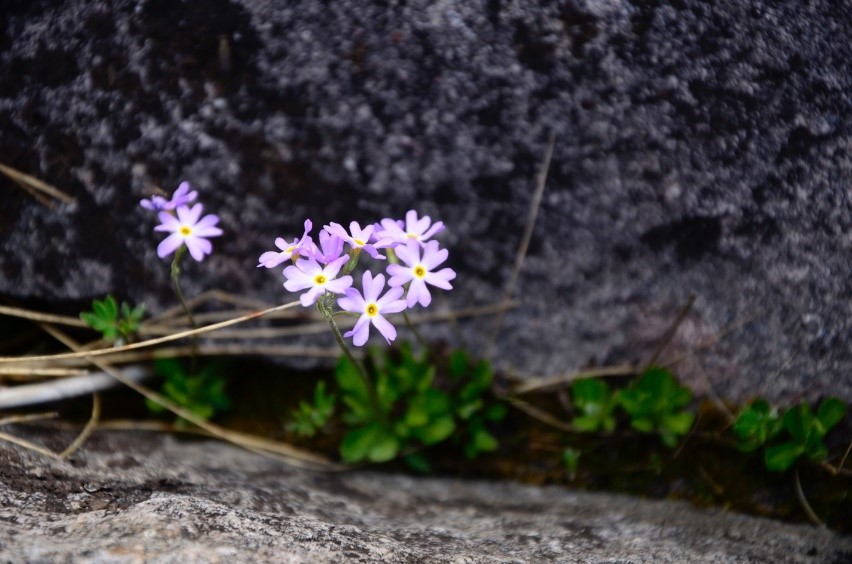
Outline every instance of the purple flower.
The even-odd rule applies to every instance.
[[[316,302],[317,298],[326,291],[341,294],[352,285],[352,277],[348,275],[339,278],[335,278],[343,266],[348,260],[348,256],[343,256],[322,267],[314,258],[299,259],[296,263],[285,268],[283,273],[287,280],[283,285],[288,291],[297,292],[306,289],[310,289],[300,296],[300,301],[304,307],[308,307]]]
[[[343,336],[348,337],[353,336],[353,343],[357,346],[361,346],[368,340],[370,323],[384,336],[389,345],[396,337],[396,329],[382,314],[402,312],[406,307],[406,302],[402,299],[403,291],[402,287],[389,288],[383,297],[379,297],[385,284],[384,274],[377,274],[374,279],[370,271],[365,271],[362,278],[363,296],[356,288],[348,288],[345,293],[345,297],[339,298],[338,303],[343,310],[362,314],[353,328]]]
[[[450,283],[456,276],[456,272],[449,268],[445,268],[435,272],[434,268],[446,261],[448,254],[447,249],[439,249],[438,241],[430,241],[423,246],[421,259],[421,245],[416,241],[410,240],[405,247],[401,245],[395,249],[396,254],[407,266],[392,264],[388,265],[387,271],[391,276],[388,282],[390,286],[398,287],[410,282],[407,297],[407,303],[409,308],[418,302],[425,307],[431,303],[431,296],[427,284],[446,290],[453,289]]]
[[[365,251],[372,257],[376,259],[384,259],[384,255],[379,254],[377,249],[381,248],[385,248],[391,245],[392,241],[388,239],[383,239],[374,243],[369,242],[374,231],[374,225],[369,225],[362,229],[357,221],[350,222],[350,232],[347,232],[343,226],[333,222],[323,228],[331,234],[340,237],[354,249],[360,249]]]
[[[156,231],[172,232],[171,234],[159,244],[157,251],[160,258],[164,258],[178,249],[184,243],[195,261],[202,261],[204,256],[212,252],[212,245],[206,238],[222,235],[222,230],[214,226],[220,221],[216,215],[210,214],[205,216],[199,220],[204,207],[199,203],[190,208],[186,206],[177,207],[177,216],[165,211],[160,211],[158,216],[162,224],[155,227]]]
[[[388,218],[381,220],[382,229],[377,236],[391,239],[394,243],[401,244],[405,244],[409,240],[414,240],[423,244],[433,236],[444,229],[444,224],[440,221],[433,224],[429,216],[424,216],[418,219],[416,210],[409,210],[406,214],[405,222],[402,226],[399,221]]]
[[[187,182],[182,182],[173,195],[171,200],[167,200],[161,196],[155,195],[148,199],[141,199],[140,204],[143,208],[154,211],[170,211],[182,206],[186,206],[197,198],[197,191],[191,191],[191,185]]]
[[[340,257],[343,251],[344,244],[344,240],[336,235],[332,234],[325,230],[321,230],[319,234],[320,245],[312,244],[311,249],[308,255],[322,264],[327,264],[335,260]]]
[[[295,238],[292,242],[288,242],[281,237],[275,239],[275,244],[282,252],[269,251],[262,254],[259,258],[259,262],[258,267],[273,268],[292,258],[296,261],[301,254],[308,254],[313,245],[312,239],[308,235],[312,227],[312,223],[309,219],[304,221],[304,232],[302,238]]]

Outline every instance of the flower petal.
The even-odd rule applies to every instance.
[[[398,313],[408,308],[406,300],[402,299],[397,299],[397,300],[389,302],[381,306],[381,313]]]
[[[199,203],[190,208],[186,206],[181,206],[176,209],[178,219],[184,224],[194,226],[197,222],[203,210],[203,205]]]
[[[348,255],[344,255],[333,261],[329,263],[324,268],[320,267],[316,261],[312,259],[314,264],[316,264],[318,269],[320,269],[330,278],[336,277],[342,267],[347,263],[349,259]]]
[[[180,221],[171,214],[162,210],[158,215],[158,218],[162,224],[155,227],[155,231],[170,231],[174,232],[179,230],[181,225]]]
[[[413,266],[420,262],[420,246],[415,240],[408,240],[405,245],[396,246],[395,252],[399,258],[401,260],[409,266]]]
[[[177,233],[172,233],[158,245],[157,251],[159,258],[164,258],[176,250],[183,242],[183,238]]]
[[[314,304],[319,296],[323,293],[323,288],[315,286],[300,296],[300,302],[304,307],[308,307]]]
[[[385,284],[385,279],[383,274],[378,274],[374,277],[370,271],[365,271],[362,278],[362,285],[364,298],[366,302],[375,302],[378,298]]]
[[[421,235],[421,241],[427,240],[436,234],[444,230],[444,223],[439,221],[434,223],[428,230]]]
[[[353,280],[351,276],[347,275],[333,280],[328,281],[325,285],[326,289],[327,290],[333,293],[344,293],[346,289],[352,286]]]
[[[451,290],[452,288],[450,281],[456,278],[456,274],[455,271],[449,268],[445,268],[437,272],[429,272],[424,278],[426,282],[432,285],[445,290]]]
[[[411,269],[407,269],[399,265],[389,265],[388,269],[388,273],[392,275],[388,282],[391,287],[400,287],[412,280],[414,276]],[[392,266],[398,267],[391,272],[390,267]]]
[[[396,338],[397,334],[396,328],[380,314],[372,317],[372,323],[385,338],[388,344],[389,344]]]
[[[274,268],[284,262],[289,258],[283,253],[278,253],[274,251],[266,251],[259,258],[259,262],[258,267]]]
[[[404,290],[400,287],[390,287],[383,297],[377,300],[376,302],[379,307],[380,311],[384,311],[383,306],[391,302],[398,300],[403,296]]]
[[[430,241],[425,244],[422,260],[422,264],[430,271],[447,260],[448,254],[448,249],[440,249],[437,241]]]
[[[204,258],[205,254],[210,254],[212,251],[212,244],[205,238],[192,236],[185,239],[185,243],[191,255],[196,261],[201,262]]]
[[[423,307],[427,307],[431,302],[431,295],[424,281],[420,279],[413,279],[409,287],[407,298],[407,303],[408,307],[412,307],[419,302]]]
[[[347,288],[345,291],[345,296],[338,299],[338,304],[342,310],[359,313],[363,313],[366,305],[366,303],[358,290],[354,288]]]
[[[202,218],[195,224],[195,228],[215,226],[219,222],[220,218],[214,214],[208,214]]]
[[[220,228],[212,226],[196,226],[193,230],[193,235],[197,237],[201,237],[206,238],[219,236],[223,234],[223,232]]]
[[[366,342],[369,336],[370,318],[366,315],[362,315],[356,323],[352,330],[347,332],[345,336],[353,336],[353,344],[357,346],[363,346]]]

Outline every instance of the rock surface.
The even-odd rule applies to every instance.
[[[716,511],[701,511],[678,502],[650,501],[622,496],[576,492],[555,487],[536,488],[514,484],[413,477],[367,472],[328,474],[300,470],[223,444],[203,441],[180,442],[169,436],[137,433],[98,433],[66,463],[56,462],[15,446],[0,442],[0,560],[9,561],[185,562],[190,561],[373,562],[748,562],[846,562],[852,555],[852,541],[824,530]],[[24,435],[61,450],[74,437],[69,433],[28,433]]]
[[[852,278],[848,264],[852,239],[852,5],[829,0],[778,3],[755,0],[484,1],[287,3],[232,0],[119,0],[106,4],[74,0],[5,1],[0,26],[0,153],[2,161],[68,191],[76,202],[50,209],[0,178],[0,294],[55,307],[113,292],[157,310],[170,304],[167,266],[155,256],[154,222],[136,204],[154,184],[171,191],[183,179],[192,181],[227,232],[208,261],[188,268],[190,294],[214,287],[279,303],[283,298],[278,274],[253,268],[276,236],[299,234],[302,220],[371,221],[415,207],[447,222],[452,265],[461,273],[448,304],[488,303],[499,300],[525,220],[535,172],[551,131],[557,139],[548,188],[517,292],[524,305],[509,315],[498,348],[498,362],[535,374],[645,357],[693,290],[699,298],[669,353],[679,354],[734,325],[740,328],[680,372],[701,390],[709,379],[721,394],[739,399],[759,392],[782,400],[836,394],[852,400]],[[491,322],[466,327],[465,336],[474,345],[482,344]],[[452,335],[446,327],[435,327],[431,335]]]

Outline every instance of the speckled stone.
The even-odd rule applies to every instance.
[[[213,287],[277,303],[284,299],[279,273],[255,269],[256,259],[280,235],[299,235],[303,219],[367,222],[414,207],[446,222],[452,266],[460,272],[455,289],[439,307],[495,302],[501,295],[525,221],[536,170],[551,132],[557,137],[548,188],[516,293],[523,305],[509,314],[497,350],[498,364],[531,374],[562,372],[588,364],[643,360],[693,291],[698,299],[665,359],[699,348],[700,354],[680,366],[680,374],[701,393],[711,384],[722,395],[740,399],[760,393],[782,401],[836,394],[852,400],[852,278],[849,267],[852,227],[852,10],[847,1],[676,0],[538,1],[285,2],[221,0],[5,1],[0,24],[0,160],[70,192],[76,203],[46,208],[6,179],[0,179],[0,294],[72,314],[84,301],[112,292],[157,311],[171,304],[167,265],[157,258],[153,219],[136,205],[153,184],[172,191],[182,179],[192,181],[226,230],[208,261],[185,269],[189,295]],[[491,320],[465,324],[462,344],[481,347]],[[434,326],[426,334],[458,340],[450,326]]]
[[[321,473],[293,469],[281,463],[219,443],[203,441],[183,442],[164,435],[115,432],[95,434],[66,464],[0,442],[0,560],[14,562],[354,562],[442,562],[453,563],[531,562],[623,563],[630,562],[710,563],[749,562],[846,563],[852,555],[852,541],[825,530],[712,510],[698,510],[681,502],[651,501],[624,496],[572,491],[560,488],[435,478],[418,478],[373,472]],[[29,433],[30,438],[61,448],[73,437]]]

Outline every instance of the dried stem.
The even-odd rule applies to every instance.
[[[813,510],[806,498],[801,485],[798,468],[794,472],[794,481],[797,497],[800,505],[812,523],[822,528],[826,528],[826,525]]]
[[[127,377],[122,373],[100,359],[90,358],[91,362],[101,370],[109,374],[144,397],[165,408],[174,414],[203,429],[212,435],[256,453],[271,456],[271,453],[255,442],[247,441],[245,435],[222,428],[199,417],[190,411],[176,404],[172,401]],[[314,454],[300,451],[294,447],[289,447],[290,451],[287,455],[280,452],[274,453],[288,463],[295,466],[319,469],[326,468],[330,464],[324,458]],[[79,347],[77,343],[58,329],[45,325],[44,329],[72,349]]]
[[[555,143],[555,135],[551,133],[544,159],[537,175],[536,186],[530,208],[527,223],[516,256],[515,262],[504,292],[503,300],[504,304],[510,301],[513,292],[531,240],[534,226],[541,203]],[[505,310],[498,314],[486,349],[485,358],[491,358],[494,346],[502,324]]]
[[[93,350],[59,354],[15,357],[0,357],[0,363],[26,363],[38,361],[51,361],[78,358],[97,357],[150,347],[156,345],[210,332],[242,323],[276,312],[292,308],[300,305],[299,300],[267,309],[206,326],[191,330],[183,331],[166,336],[121,346]]]
[[[575,372],[568,374],[534,378],[526,378],[512,390],[514,394],[519,395],[537,391],[541,391],[561,386],[572,382],[579,379],[595,377],[605,377],[628,376],[636,374],[636,369],[632,365],[624,364],[625,365],[607,366]]]
[[[69,457],[81,447],[95,429],[100,419],[101,409],[101,404],[100,395],[96,393],[92,395],[92,409],[90,418],[75,440],[59,454],[60,459],[65,459]]]

